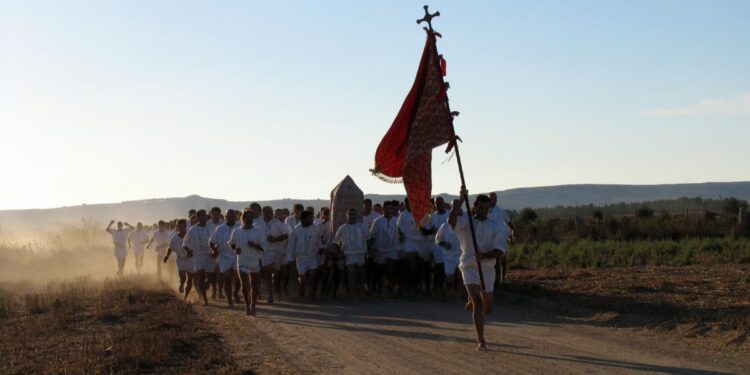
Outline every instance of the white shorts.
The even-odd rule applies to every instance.
[[[143,256],[145,252],[144,250],[138,250],[134,249],[133,252],[135,256]]]
[[[216,262],[214,258],[207,254],[194,254],[191,259],[192,259],[195,272],[199,271],[203,271],[210,272],[214,271],[216,266]]]
[[[273,266],[275,261],[275,253],[272,251],[265,251],[260,253],[260,261],[262,265],[262,267],[266,267]]]
[[[193,260],[190,258],[183,258],[177,257],[176,264],[177,262],[177,267],[178,271],[184,271],[190,273],[194,273],[195,271]]]
[[[283,265],[287,263],[287,256],[286,252],[280,253],[282,252],[276,252],[274,255],[274,261],[273,265],[275,270],[279,270],[281,269]]]
[[[374,260],[376,264],[386,264],[388,259],[392,259],[397,260],[399,259],[398,250],[394,249],[388,250],[381,249],[377,249],[374,253]]]
[[[421,259],[426,261],[429,260],[432,254],[434,243],[427,241],[420,241],[408,239],[403,243],[404,253],[411,253],[416,252]]]
[[[443,249],[445,249],[441,246],[436,244],[432,244],[432,253],[435,263],[442,263],[444,262]]]
[[[255,259],[257,260],[252,262],[246,263],[240,263],[238,267],[238,268],[241,272],[248,273],[260,273],[261,269],[260,264],[260,259]]]
[[[479,275],[478,269],[476,265],[461,266],[462,277],[465,285],[481,285]],[[485,288],[485,292],[493,292],[494,288],[496,272],[495,269],[494,264],[482,263],[482,269]]]
[[[218,258],[219,262],[219,271],[223,273],[231,269],[236,269],[237,267],[237,257],[235,256],[224,256],[220,255]]]
[[[453,275],[455,272],[459,264],[459,260],[458,256],[453,256],[453,254],[445,254],[444,252],[444,263],[443,263],[446,275]],[[453,252],[456,253],[458,252]]]
[[[298,257],[296,260],[297,269],[299,275],[304,275],[307,271],[316,270],[318,266],[317,256],[311,256],[307,257]]]
[[[127,256],[127,248],[125,247],[115,247],[114,250],[114,256],[118,258],[126,258]]]
[[[345,254],[345,265],[347,266],[352,265],[356,265],[363,266],[365,263],[365,253],[358,253],[356,254]]]

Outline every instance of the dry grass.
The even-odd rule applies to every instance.
[[[621,327],[638,327],[670,332],[683,337],[699,340],[714,347],[747,353],[750,349],[750,283],[742,282],[750,272],[750,265],[713,265],[712,266],[597,268],[584,269],[570,268],[527,270],[514,270],[509,273],[509,283],[502,289],[512,295],[543,297],[557,312],[574,317],[589,317],[593,314],[607,313],[606,323]]]
[[[53,282],[43,287],[21,293],[13,286],[3,285],[0,289],[0,351],[3,361],[0,365],[0,373],[16,374],[85,373],[115,373],[120,374],[143,373],[233,373],[238,372],[233,361],[218,336],[165,286],[152,279],[142,278],[108,279],[96,282],[86,278],[79,278],[71,281]]]

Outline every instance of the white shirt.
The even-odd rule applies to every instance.
[[[112,238],[115,248],[119,249],[123,249],[127,248],[127,242],[131,229],[127,228],[123,228],[122,230],[110,229],[108,231]]]
[[[510,234],[509,228],[500,222],[488,218],[482,221],[474,219],[473,221],[475,230],[476,238],[480,253],[485,253],[496,250],[506,251],[508,246],[507,238]],[[456,224],[453,230],[459,240],[462,253],[460,263],[462,267],[476,267],[476,261],[474,247],[471,232],[468,221],[468,216],[465,214],[458,217]],[[493,265],[497,262],[495,258],[482,260],[483,264]]]
[[[317,233],[317,229],[313,225],[306,227],[299,225],[293,229],[289,236],[287,247],[287,260],[291,262],[298,257],[309,257],[317,255],[316,241],[315,237]]]
[[[169,248],[174,252],[177,257],[184,260],[188,258],[186,252],[183,247],[183,237],[180,237],[178,233],[175,233],[171,238],[169,244]]]
[[[286,234],[287,236],[291,231],[290,227],[277,219],[273,218],[270,221],[260,220],[262,227],[263,225],[266,241],[271,250],[275,253],[283,253],[286,249],[286,241],[273,242],[273,243],[267,241],[268,236],[278,237]]]
[[[211,220],[209,219],[206,224],[206,225],[209,229],[209,233],[212,234],[219,226],[224,224],[224,222],[225,221],[221,220],[217,223],[215,223]]]
[[[210,255],[210,249],[208,243],[211,234],[209,225],[207,224],[203,226],[196,224],[188,230],[183,240],[183,246],[187,247],[194,252],[195,255],[202,256],[206,256]]]
[[[507,223],[511,221],[511,219],[507,213],[499,206],[496,206],[491,208],[488,214],[488,217],[501,223]]]
[[[294,215],[290,215],[292,216],[287,217],[284,222],[285,224],[289,225],[290,228],[293,229],[298,225],[301,224],[300,220],[298,220]]]
[[[399,228],[406,238],[407,240],[422,241],[431,240],[426,236],[424,236],[417,226],[414,220],[412,213],[408,211],[404,211],[399,217],[397,222]]]
[[[449,224],[450,223],[444,222],[440,227],[437,232],[435,236],[435,242],[438,246],[442,242],[449,243],[451,247],[450,249],[444,248],[446,252],[447,251],[455,251],[460,252],[461,250],[460,243],[456,235]]]
[[[374,211],[370,211],[372,212],[368,215],[362,215],[362,223],[365,224],[368,230],[368,232],[371,227],[373,222],[378,218],[382,216],[378,213]]]
[[[262,230],[264,230],[265,222],[262,216],[255,218],[253,218],[253,227],[258,227]]]
[[[148,242],[148,233],[144,230],[134,230],[130,232],[128,239],[129,238],[131,246],[134,251],[144,251],[146,243]]]
[[[253,226],[252,228],[246,229],[243,227],[238,227],[233,230],[230,236],[228,243],[229,245],[233,245],[240,248],[240,254],[237,254],[237,260],[239,264],[244,265],[253,263],[257,263],[262,252],[256,248],[248,246],[248,242],[251,241],[259,245],[263,248],[264,234],[261,228]]]
[[[151,240],[151,245],[155,252],[163,249],[167,247],[169,243],[170,232],[166,230],[161,231],[156,231],[152,233]]]
[[[330,237],[331,235],[329,231],[330,220],[328,221],[323,221],[321,220],[317,223],[312,226],[315,227],[316,233],[315,241],[316,250],[322,248],[326,247],[330,241]]]
[[[340,245],[344,254],[364,254],[367,250],[367,241],[369,238],[369,234],[368,227],[363,223],[350,224],[346,223],[340,226],[335,235],[334,242]]]
[[[370,229],[370,236],[375,239],[374,244],[375,249],[379,251],[385,251],[385,252],[398,249],[399,243],[399,238],[397,221],[398,219],[393,215],[389,220],[386,216],[381,216],[373,222],[373,224]]]
[[[431,230],[437,231],[443,224],[447,222],[447,220],[450,215],[450,211],[446,211],[441,215],[438,211],[434,211],[431,215],[429,225]],[[435,235],[429,237],[431,237],[433,240]]]
[[[219,256],[223,258],[234,258],[236,254],[233,249],[229,245],[229,241],[233,230],[239,226],[236,224],[230,227],[226,223],[217,227],[210,236],[208,241],[217,245]]]

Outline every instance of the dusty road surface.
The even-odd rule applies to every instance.
[[[463,373],[486,374],[573,373],[649,373],[694,374],[750,373],[750,360],[746,353],[734,354],[716,352],[660,336],[650,335],[642,330],[599,327],[593,323],[562,319],[526,305],[496,306],[486,329],[490,351],[476,352],[470,314],[454,303],[444,302],[389,300],[373,300],[357,304],[329,300],[316,304],[281,302],[272,305],[260,304],[257,318],[246,317],[241,309],[230,310],[215,302],[212,306],[195,308],[199,315],[211,323],[223,336],[241,368],[251,373],[394,374],[448,374]]]

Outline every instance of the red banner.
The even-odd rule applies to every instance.
[[[427,31],[427,39],[414,83],[394,121],[378,147],[375,157],[375,166],[371,171],[381,179],[391,182],[403,182],[410,202],[415,221],[419,223],[421,219],[431,211],[431,169],[432,149],[455,139],[451,116],[446,105],[446,93],[447,87],[443,79],[445,62],[437,53],[435,32]]]

